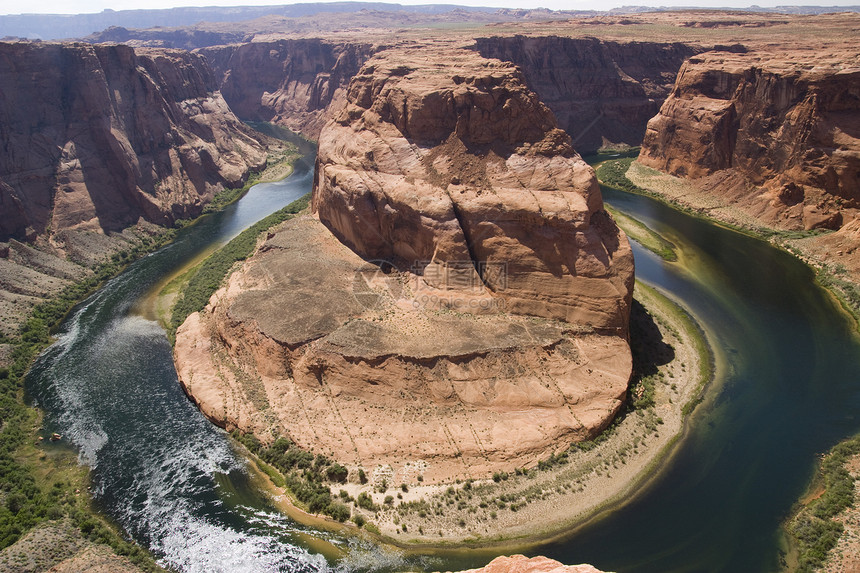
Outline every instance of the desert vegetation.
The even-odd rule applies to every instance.
[[[67,287],[57,296],[36,306],[16,337],[2,336],[0,343],[11,346],[9,363],[0,369],[0,496],[0,548],[8,547],[37,525],[44,522],[68,519],[86,539],[109,545],[118,554],[127,556],[137,565],[147,570],[157,570],[150,556],[138,546],[123,539],[117,531],[91,509],[85,489],[86,476],[84,471],[63,470],[56,457],[48,455],[40,445],[42,436],[39,413],[23,402],[24,382],[27,371],[37,355],[52,342],[51,334],[75,304],[93,292],[106,280],[122,271],[129,263],[167,243],[175,235],[171,229],[154,236],[141,235],[139,243],[127,250],[113,254],[109,259],[96,267],[91,275]],[[68,466],[68,459],[61,464]]]
[[[804,505],[799,505],[794,516],[788,525],[788,529],[794,540],[798,556],[797,573],[811,573],[820,569],[827,559],[830,551],[835,547],[844,530],[844,524],[836,518],[847,509],[854,507],[856,499],[855,479],[848,467],[849,462],[860,453],[860,436],[856,436],[837,445],[822,459],[812,486],[814,492],[813,499]]]

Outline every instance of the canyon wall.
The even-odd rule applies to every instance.
[[[275,433],[390,483],[447,482],[459,477],[487,478],[495,471],[530,466],[577,441],[593,437],[611,421],[623,404],[632,367],[627,332],[633,282],[633,259],[628,240],[605,211],[592,169],[580,158],[550,112],[526,86],[517,67],[454,46],[426,43],[381,50],[351,79],[343,108],[321,132],[312,206],[318,216],[305,215],[271,231],[258,250],[199,313],[192,314],[176,333],[175,360],[182,385],[209,418],[227,428],[237,427],[268,439]]]
[[[691,44],[664,42],[621,42],[600,40],[596,38],[568,38],[556,36],[527,37],[518,35],[510,37],[486,37],[477,39],[476,48],[483,56],[512,62],[520,67],[528,85],[554,113],[560,126],[573,138],[573,145],[581,153],[594,151],[608,143],[638,145],[642,140],[647,122],[656,114],[673,87],[677,73],[685,59],[703,50]]]
[[[512,62],[519,66],[530,89],[534,91],[556,116],[559,126],[573,138],[573,145],[579,152],[591,152],[608,143],[638,145],[644,134],[647,121],[657,113],[673,86],[677,72],[684,60],[703,49],[684,43],[615,42],[586,38],[512,36],[477,38],[475,48],[482,56]],[[275,122],[316,139],[322,127],[345,102],[347,84],[369,57],[384,46],[358,42],[339,42],[316,39],[261,41],[235,46],[205,47],[198,51],[207,57],[218,75],[223,96],[238,116],[246,120]]]
[[[680,71],[674,90],[657,115],[649,122],[639,159],[641,164],[694,181],[699,188],[744,210],[762,225],[791,229],[837,228],[853,217],[860,206],[860,72],[855,55],[824,49],[817,51],[783,52],[767,50],[744,54],[710,52],[691,58]]]
[[[322,127],[331,117],[331,110],[343,106],[347,84],[374,50],[369,44],[328,42],[320,39],[284,40],[257,42],[239,45],[204,48],[199,50],[209,61],[219,80],[221,93],[234,112],[245,121],[265,121],[280,124],[314,139],[318,138]]]
[[[119,231],[142,218],[162,225],[197,215],[218,190],[242,185],[251,169],[265,166],[267,152],[258,135],[241,124],[220,96],[215,78],[201,56],[185,52],[161,50],[137,50],[119,45],[1,43],[0,48],[0,190],[0,241],[11,237],[32,239],[37,235],[69,229]]]

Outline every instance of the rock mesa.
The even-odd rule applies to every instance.
[[[461,476],[479,478],[533,464],[575,441],[592,437],[609,423],[623,402],[631,370],[627,331],[633,276],[632,254],[627,240],[604,210],[592,170],[580,159],[546,107],[526,87],[517,67],[464,50],[428,45],[385,50],[369,60],[350,83],[344,108],[321,133],[313,205],[316,214],[293,219],[272,233],[202,312],[192,315],[177,332],[175,355],[181,382],[206,415],[219,424],[267,435],[273,429],[300,445],[392,483],[413,483],[420,474],[429,483]]]

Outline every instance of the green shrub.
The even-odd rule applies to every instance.
[[[848,471],[846,465],[850,458],[860,453],[860,435],[836,445],[821,462],[816,480],[824,486],[824,493],[798,512],[788,528],[796,542],[798,553],[798,573],[809,573],[818,570],[827,558],[828,554],[836,545],[843,531],[843,525],[832,519],[854,504],[854,479]]]
[[[360,492],[356,499],[356,504],[360,507],[364,509],[375,511],[376,508],[371,496],[365,492]]]
[[[348,476],[348,470],[343,466],[339,464],[335,463],[330,466],[326,469],[326,475],[329,481],[340,483],[346,483]]]

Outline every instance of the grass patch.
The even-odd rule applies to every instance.
[[[620,228],[631,238],[648,250],[654,253],[669,262],[676,262],[678,259],[674,244],[639,221],[615,209],[608,205],[605,205],[605,209],[610,213]]]
[[[798,552],[798,573],[810,573],[819,569],[825,562],[829,553],[836,545],[843,531],[843,525],[833,519],[846,509],[853,507],[855,498],[854,481],[846,466],[851,457],[860,454],[860,434],[835,446],[822,460],[813,483],[813,488],[823,487],[823,493],[806,505],[798,508],[794,517],[787,528],[793,539]]]
[[[243,231],[223,247],[208,257],[194,272],[173,307],[168,336],[172,343],[175,339],[175,331],[189,315],[204,308],[212,295],[220,286],[236,262],[243,261],[253,253],[256,248],[259,235],[270,228],[290,218],[308,207],[310,195],[308,194],[261,220]]]

